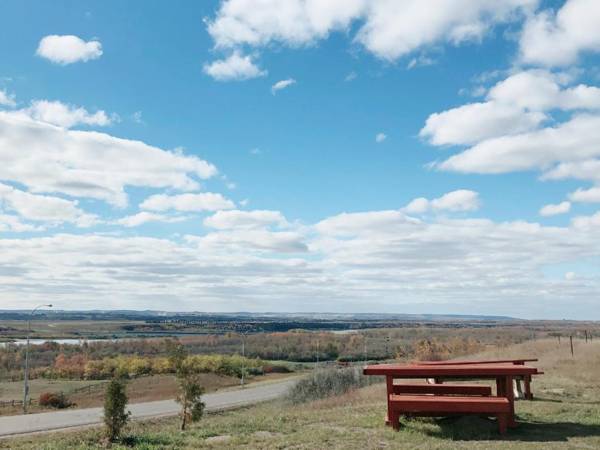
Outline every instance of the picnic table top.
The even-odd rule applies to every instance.
[[[527,362],[536,362],[539,360],[536,358],[525,358],[521,359],[514,359],[492,360],[465,360],[443,361],[416,361],[411,364],[418,365],[466,365],[489,364],[499,364],[506,363],[519,364],[523,364]]]
[[[378,375],[413,378],[431,378],[448,376],[465,377],[487,377],[508,376],[533,375],[539,373],[536,368],[523,365],[516,365],[500,363],[485,363],[487,364],[465,365],[427,365],[405,364],[388,364],[368,365],[363,368],[364,375]]]

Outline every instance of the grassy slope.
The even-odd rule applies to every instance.
[[[129,447],[114,446],[113,448],[176,449],[219,448],[291,448],[368,449],[372,448],[477,449],[600,448],[600,341],[592,344],[576,343],[575,359],[571,359],[567,343],[557,348],[557,341],[538,341],[487,353],[486,357],[535,356],[540,358],[539,365],[547,374],[535,380],[534,389],[537,399],[532,402],[521,401],[517,403],[517,412],[521,425],[502,441],[497,434],[495,423],[480,418],[442,419],[417,419],[406,422],[403,430],[397,434],[383,425],[385,389],[382,385],[375,385],[343,396],[294,407],[280,401],[231,412],[211,415],[185,433],[177,431],[176,419],[132,424],[128,434],[136,437],[129,440]],[[32,437],[0,442],[0,448],[23,449],[45,449],[98,448],[101,430],[89,430],[56,435]]]

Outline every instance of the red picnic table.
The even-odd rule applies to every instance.
[[[483,363],[479,364],[444,364],[440,365],[428,364],[419,365],[391,364],[369,365],[364,367],[363,371],[364,375],[377,375],[386,377],[387,391],[387,404],[388,414],[385,422],[392,425],[395,429],[399,429],[399,415],[404,412],[417,415],[481,414],[488,413],[498,417],[500,432],[504,434],[506,427],[517,427],[514,414],[514,400],[513,381],[515,377],[529,377],[538,373],[537,368],[506,363]],[[496,381],[496,397],[464,397],[412,396],[397,395],[394,386],[394,379],[430,379],[487,380],[491,379]]]

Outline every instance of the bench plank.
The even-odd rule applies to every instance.
[[[423,394],[446,395],[479,396],[492,396],[492,390],[490,386],[475,384],[395,384],[393,387],[393,394]]]
[[[402,395],[390,394],[389,399],[391,410],[391,416],[389,419],[394,429],[399,430],[400,426],[399,419],[401,415],[408,414],[412,416],[425,415],[430,416],[435,415],[439,416],[473,414],[494,416],[498,418],[499,433],[505,435],[511,410],[509,399],[501,397],[439,397],[412,395]]]

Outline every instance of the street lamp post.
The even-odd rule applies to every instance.
[[[241,334],[242,338],[242,366],[241,381],[241,385],[243,388],[245,381],[244,377],[245,375],[245,339],[246,335],[243,331]]]
[[[29,379],[28,381],[29,373],[29,349],[30,343],[31,323],[31,319],[36,310],[40,308],[45,307],[51,308],[53,304],[44,304],[36,307],[31,311],[28,320],[27,336],[25,357],[24,378],[24,389],[23,410],[23,414],[27,414],[27,405],[29,394]]]

